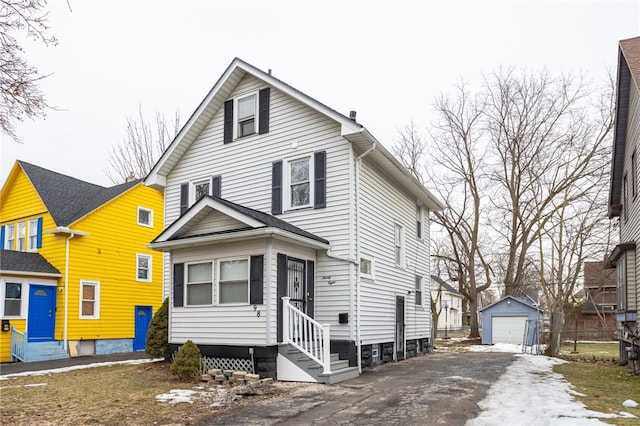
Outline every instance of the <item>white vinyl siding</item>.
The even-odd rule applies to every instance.
[[[381,175],[364,160],[361,170],[361,238],[361,250],[375,257],[376,261],[375,283],[368,280],[361,280],[361,331],[363,344],[390,342],[395,340],[395,295],[405,295],[405,324],[406,340],[430,337],[431,324],[429,280],[423,280],[422,305],[415,305],[415,275],[430,276],[430,262],[428,209],[424,210],[422,233],[423,240],[417,238],[415,199]],[[395,224],[404,224],[404,264],[401,268],[395,264]]]

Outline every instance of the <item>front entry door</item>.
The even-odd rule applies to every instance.
[[[57,287],[51,286],[35,285],[31,284],[29,287],[29,298],[27,336],[29,342],[41,342],[50,341],[54,340],[55,320],[56,292]]]
[[[405,304],[405,296],[396,296],[396,360],[404,360],[404,344],[405,332],[404,328]]]
[[[280,253],[278,255],[277,288],[278,310],[278,341],[281,342],[283,337],[282,326],[283,311],[282,298],[286,296],[290,297],[290,303],[310,317],[314,318],[314,262],[289,257]]]
[[[133,345],[133,351],[141,351],[145,350],[146,344],[146,338],[151,320],[152,314],[151,316],[152,306],[135,306],[135,326],[134,324],[135,331]]]

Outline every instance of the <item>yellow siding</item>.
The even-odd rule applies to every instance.
[[[163,221],[163,197],[161,192],[139,184],[121,196],[71,225],[72,229],[90,233],[90,236],[76,236],[70,242],[69,302],[68,321],[68,340],[76,340],[122,338],[134,338],[134,305],[153,306],[153,313],[162,304],[162,254],[146,248],[146,245],[162,231]],[[82,280],[99,282],[99,319],[80,319],[80,284]],[[136,280],[137,273],[136,266],[137,253],[152,255],[152,282],[141,282]],[[138,206],[153,210],[153,228],[137,225]],[[62,338],[63,328],[63,314],[58,310],[57,338]],[[58,237],[62,242],[66,238]]]
[[[152,306],[153,314],[162,303],[163,258],[161,253],[149,249],[145,246],[162,231],[164,223],[163,206],[163,192],[139,184],[68,227],[74,230],[89,232],[89,236],[76,236],[68,241],[70,248],[68,299],[68,340],[117,339],[130,339],[134,337],[135,314],[134,305]],[[0,225],[10,224],[43,217],[42,248],[37,251],[64,276],[57,280],[58,285],[55,332],[55,340],[64,340],[65,286],[65,245],[68,235],[45,233],[57,226],[26,175],[19,166],[14,166],[2,190],[0,208]],[[96,281],[100,283],[100,296],[99,319],[79,319],[80,280]],[[152,282],[140,282],[136,280],[136,253],[151,255],[152,259]],[[0,333],[0,362],[10,361],[10,343],[11,333]],[[138,206],[153,210],[153,227],[137,225]],[[11,319],[11,325],[22,331],[26,329],[26,319]],[[29,293],[24,289],[23,298]]]

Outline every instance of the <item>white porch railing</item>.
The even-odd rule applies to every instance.
[[[283,338],[284,342],[290,344],[323,367],[323,374],[330,374],[330,325],[327,324],[323,325],[312,319],[294,306],[290,304],[290,297],[282,297],[283,305]]]
[[[14,327],[12,327],[11,344],[11,356],[13,360],[18,360],[24,362],[26,352],[27,340],[26,333],[20,332]]]

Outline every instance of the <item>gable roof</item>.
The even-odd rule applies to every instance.
[[[51,277],[62,277],[61,273],[42,256],[38,253],[32,252],[25,252],[0,249],[0,273],[10,275],[48,276]]]
[[[460,292],[445,281],[437,276],[433,275],[431,275],[432,280],[433,280],[447,291],[453,294],[457,295],[462,296]]]
[[[526,306],[527,308],[534,309],[541,312],[543,311],[533,304],[531,298],[520,298],[508,295],[493,303],[479,310],[481,312],[486,310],[492,307],[500,304],[512,302],[513,301],[522,305]]]
[[[608,215],[610,219],[620,215],[622,204],[621,198],[625,151],[629,113],[629,95],[632,85],[640,90],[640,37],[620,41],[619,46],[617,81],[616,92],[616,104],[613,146]]]
[[[302,229],[269,214],[240,205],[218,197],[206,195],[193,205],[179,218],[170,225],[157,237],[151,243],[149,247],[160,250],[173,248],[186,245],[191,246],[209,244],[216,241],[220,242],[235,239],[245,239],[253,237],[279,236],[285,239],[292,239],[311,247],[329,249],[329,241],[323,238]],[[203,218],[213,211],[217,211],[234,219],[244,225],[232,230],[227,229],[194,235],[185,234]]]
[[[240,59],[235,58],[197,108],[145,179],[145,185],[161,189],[166,185],[166,178],[171,171],[224,103],[237,85],[247,74],[251,75],[340,124],[341,128],[341,135],[351,142],[357,152],[362,153],[374,148],[367,157],[415,196],[419,202],[432,210],[442,210],[445,206],[432,194],[391,154],[359,123],[316,100],[267,73]]]
[[[19,160],[15,163],[23,170],[48,210],[57,226],[67,226],[108,202],[141,182],[140,179],[111,187],[105,187],[87,182],[65,175]]]

